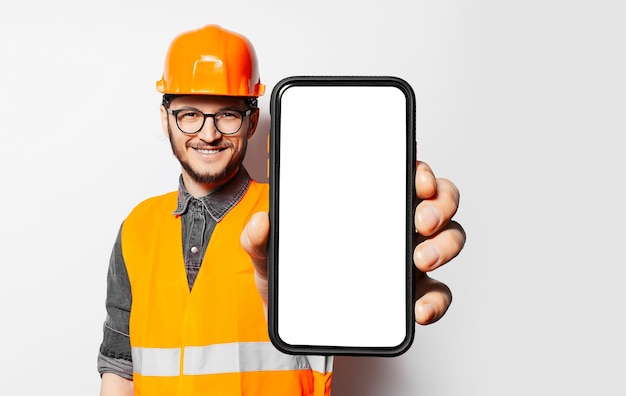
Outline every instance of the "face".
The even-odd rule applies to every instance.
[[[174,155],[179,161],[182,167],[183,177],[188,188],[187,183],[193,183],[209,189],[222,185],[236,174],[245,156],[248,139],[252,137],[258,123],[258,111],[254,111],[248,116],[244,117],[242,126],[238,132],[232,135],[223,135],[216,129],[212,118],[208,117],[200,131],[192,135],[185,134],[179,130],[174,116],[168,113],[162,105],[161,110],[161,118],[164,132],[168,135]],[[214,114],[219,111],[232,110],[244,111],[248,109],[246,101],[240,98],[217,97],[194,95],[177,97],[170,102],[170,110],[187,109],[197,109],[204,113]]]

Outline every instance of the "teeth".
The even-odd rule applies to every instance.
[[[215,154],[219,152],[221,150],[217,149],[210,149],[212,150],[206,149],[195,149],[199,152],[203,154]]]

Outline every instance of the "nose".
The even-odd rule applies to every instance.
[[[215,126],[215,123],[213,117],[207,117],[201,130],[199,131],[197,136],[202,140],[207,142],[211,142],[219,140],[222,136]]]

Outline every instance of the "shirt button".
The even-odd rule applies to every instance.
[[[192,248],[191,246],[191,251],[193,254],[197,254],[199,253],[199,249],[195,246],[193,246]]]

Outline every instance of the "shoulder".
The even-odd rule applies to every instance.
[[[250,212],[263,211],[267,211],[269,204],[269,185],[251,180],[250,184],[241,199],[236,206],[239,211],[246,211]]]
[[[249,189],[262,192],[269,191],[269,184],[267,183],[260,182],[253,180],[252,179],[250,185]]]
[[[261,183],[254,180],[252,180],[250,184],[246,193],[247,196],[252,196],[261,201],[265,201],[269,202],[269,184],[265,183]]]
[[[150,213],[164,212],[170,215],[173,213],[176,208],[178,194],[175,190],[164,194],[148,198],[142,201],[133,208],[128,216],[129,218],[140,215]]]

